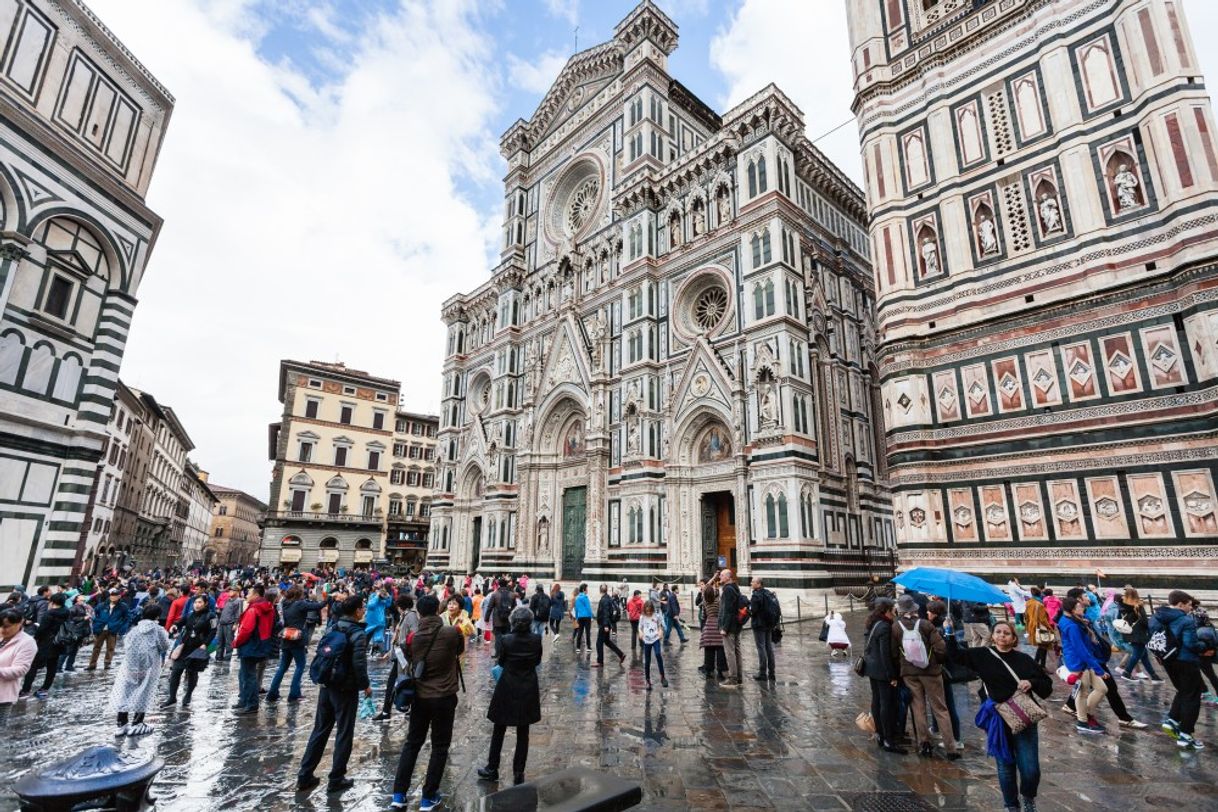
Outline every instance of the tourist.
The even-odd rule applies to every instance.
[[[703,651],[704,661],[698,670],[707,680],[717,677],[721,680],[727,675],[727,664],[723,646],[723,637],[719,627],[719,609],[720,591],[716,584],[716,579],[712,578],[703,586],[699,595],[701,618],[700,640],[699,644]],[[655,609],[655,605],[648,601],[648,605]]]
[[[385,721],[391,719],[394,702],[394,696],[398,675],[404,672],[408,665],[404,652],[407,639],[419,627],[419,617],[415,607],[415,600],[409,592],[404,591],[394,600],[399,619],[394,629],[390,653],[386,654],[386,658],[391,658],[391,667],[387,678],[381,711],[373,717],[373,721]]]
[[[1113,671],[1126,681],[1138,681],[1135,670],[1140,663],[1143,669],[1143,676],[1156,683],[1163,681],[1154,668],[1145,644],[1149,641],[1149,616],[1137,590],[1131,586],[1126,586],[1119,605],[1119,620],[1124,622],[1129,631],[1123,634],[1132,651],[1125,660],[1123,666]]]
[[[577,591],[571,610],[572,617],[576,624],[574,631],[573,638],[576,654],[583,650],[580,645],[581,637],[584,641],[584,646],[589,653],[591,652],[591,627],[593,612],[590,599],[587,593],[587,584],[580,584]]]
[[[272,652],[274,644],[272,638],[275,619],[275,609],[266,596],[267,589],[261,584],[254,584],[247,593],[246,609],[241,616],[234,644],[240,664],[238,675],[238,702],[232,707],[236,715],[249,715],[257,712],[259,703],[260,669]]]
[[[336,625],[319,643],[319,649],[323,648],[327,637],[340,636],[343,642],[338,656],[342,662],[335,662],[327,678],[320,685],[314,722],[297,775],[296,792],[307,792],[321,783],[314,773],[320,762],[332,730],[336,728],[331,770],[328,776],[327,793],[337,793],[354,786],[354,781],[345,776],[354,740],[354,731],[360,693],[367,697],[372,695],[367,666],[367,655],[369,650],[364,601],[360,596],[350,596],[340,603]]]
[[[1062,613],[1061,605],[1062,605],[1061,599],[1056,596],[1052,588],[1046,587],[1042,589],[1042,602],[1051,620],[1056,626]]]
[[[781,607],[774,593],[764,588],[762,578],[754,577],[751,583],[751,592],[749,602],[749,614],[751,618],[752,632],[759,659],[758,673],[752,677],[758,681],[776,680],[775,665],[775,655],[772,636],[781,619]]]
[[[672,589],[670,584],[665,584],[660,595],[661,605],[663,609],[663,617],[665,624],[664,645],[670,645],[669,638],[674,628],[676,629],[680,643],[685,644],[687,640],[679,620],[680,608],[679,598],[676,592]]]
[[[194,599],[191,613],[176,626],[177,638],[170,655],[172,661],[168,689],[168,697],[162,704],[163,708],[173,707],[177,701],[177,694],[183,673],[186,678],[186,689],[182,699],[182,708],[188,708],[200,673],[207,668],[209,657],[208,646],[214,637],[218,625],[216,617],[205,596],[199,595]]]
[[[1207,612],[1195,598],[1193,604],[1192,614],[1196,623],[1198,640],[1203,650],[1199,660],[1199,666],[1202,673],[1209,681],[1214,691],[1202,693],[1202,701],[1213,704],[1218,703],[1218,676],[1214,669],[1215,655],[1218,650],[1218,632],[1213,625]]]
[[[302,694],[302,680],[307,658],[308,638],[308,618],[310,613],[320,611],[323,605],[321,601],[305,598],[303,590],[299,586],[288,589],[279,608],[283,627],[277,668],[269,687],[266,697],[267,702],[276,702],[280,699],[279,688],[289,666],[295,664],[286,701],[293,703],[300,701]]]
[[[1030,693],[1046,700],[1052,692],[1052,679],[1030,656],[1018,651],[1018,635],[1014,623],[1003,620],[996,623],[992,630],[992,647],[958,649],[952,659],[967,665],[977,673],[983,685],[985,700],[978,718],[978,727],[1001,726],[998,732],[1002,746],[999,752],[990,751],[995,757],[1000,788],[1006,812],[1020,812],[1022,799],[1022,812],[1036,812],[1035,800],[1040,779],[1040,767],[1038,753],[1038,726],[1033,724],[1014,735],[993,706],[1007,701],[1017,693]],[[988,724],[981,724],[984,717]]]
[[[484,597],[480,588],[475,588],[471,597],[470,619],[474,622],[476,631],[481,632],[486,631],[483,623],[482,606],[484,601]]]
[[[87,595],[78,593],[71,601],[70,615],[65,624],[63,635],[65,641],[59,659],[59,671],[64,672],[72,672],[76,670],[75,663],[79,648],[91,633],[93,614],[93,609],[89,603]]]
[[[941,664],[946,658],[946,643],[932,622],[919,618],[919,605],[906,593],[898,599],[896,606],[898,617],[892,629],[892,645],[897,654],[901,679],[911,692],[911,708],[915,733],[919,743],[919,753],[924,757],[933,756],[933,745],[927,720],[928,704],[943,737],[947,759],[958,759],[960,754],[956,747],[956,740],[951,733],[952,725],[945,698]]]
[[[504,638],[499,664],[503,669],[495,686],[487,713],[493,727],[487,765],[477,771],[479,778],[489,781],[499,781],[498,768],[507,727],[516,729],[516,745],[513,761],[513,782],[517,785],[523,783],[529,748],[529,727],[541,720],[539,683],[536,670],[542,659],[542,638],[530,629],[536,618],[528,607],[517,607],[511,614],[511,630]]]
[[[727,661],[728,677],[722,685],[729,688],[739,688],[742,684],[743,667],[739,637],[744,623],[747,619],[747,608],[731,569],[724,569],[720,574],[719,627],[723,635],[723,647]]]
[[[106,650],[104,668],[109,669],[113,661],[117,640],[126,634],[131,624],[131,615],[119,589],[111,587],[107,594],[107,599],[96,608],[92,628],[95,637],[89,664],[85,670],[92,671],[96,669],[100,653],[104,645]]]
[[[946,654],[941,664],[941,670],[944,699],[951,725],[952,736],[956,743],[956,751],[963,751],[964,745],[961,736],[960,721],[955,699],[954,689],[946,663],[951,658],[958,646],[951,620],[948,615],[948,607],[941,599],[933,599],[928,604],[927,620],[932,623],[943,638],[946,648]],[[932,733],[939,733],[938,722],[932,717]]]
[[[550,598],[539,581],[534,588],[534,594],[529,598],[528,606],[533,617],[531,629],[531,633],[539,636],[543,635],[548,623]]]
[[[472,622],[463,607],[463,601],[458,596],[454,595],[447,600],[446,609],[441,618],[444,625],[456,627],[464,639],[469,639],[475,635],[475,630]]]
[[[367,636],[369,654],[387,650],[385,639],[385,634],[387,626],[386,612],[392,601],[387,591],[382,583],[378,581],[374,586],[374,593],[368,598],[365,608],[364,623]]]
[[[216,662],[227,662],[231,657],[234,649],[233,642],[236,632],[236,628],[244,608],[244,601],[241,596],[241,591],[238,585],[232,584],[227,591],[227,597],[220,611],[216,655]]]
[[[26,673],[21,690],[21,697],[28,697],[40,668],[46,671],[42,685],[34,696],[39,699],[46,699],[57,672],[62,649],[58,640],[59,633],[71,616],[65,605],[66,601],[64,593],[60,592],[51,595],[48,600],[48,609],[42,613],[42,619],[37,625],[33,636],[38,646],[37,654],[31,668]]]
[[[1014,614],[1014,619],[1018,625],[1024,625],[1024,616],[1027,600],[1031,594],[1021,586],[1018,578],[1012,577],[1007,584],[1006,589]]]
[[[1150,632],[1152,639],[1158,634],[1164,635],[1163,651],[1168,652],[1167,656],[1160,656],[1172,685],[1176,691],[1167,717],[1162,724],[1162,729],[1174,738],[1182,749],[1201,750],[1205,745],[1194,737],[1195,727],[1199,715],[1203,685],[1199,661],[1205,650],[1197,635],[1196,621],[1192,614],[1193,598],[1182,590],[1172,590],[1167,597],[1167,605],[1156,608],[1150,623]],[[1176,651],[1174,656],[1169,655],[1172,650]]]
[[[1041,601],[1039,588],[1034,586],[1031,590],[1031,595],[1025,605],[1025,631],[1028,644],[1036,647],[1035,661],[1040,667],[1045,668],[1049,651],[1056,646],[1058,634],[1056,626],[1051,619],[1044,605]]]
[[[14,608],[6,608],[0,611],[0,729],[5,726],[10,708],[18,699],[20,687],[25,676],[31,667],[37,654],[37,641],[24,631],[25,617],[20,611]]]
[[[124,637],[125,654],[112,687],[110,705],[117,718],[116,736],[141,736],[152,732],[152,727],[143,721],[153,702],[162,665],[169,648],[169,635],[159,623],[161,608],[153,603],[143,608],[140,621]]]
[[[863,676],[868,678],[872,692],[871,713],[875,727],[878,745],[887,752],[904,755],[908,752],[897,744],[898,688],[900,676],[893,650],[893,633],[894,625],[893,602],[890,598],[878,597],[873,602],[874,609],[866,620],[863,659],[864,665]]]
[[[566,597],[559,583],[555,582],[551,587],[550,594],[549,628],[555,641],[559,639],[561,621],[566,614],[567,610]]]
[[[457,703],[457,693],[461,678],[458,658],[464,652],[464,640],[455,628],[445,626],[437,615],[440,605],[434,596],[426,595],[417,600],[417,609],[420,616],[420,626],[407,644],[407,655],[412,663],[423,662],[424,674],[415,682],[416,695],[412,705],[409,727],[395,775],[391,807],[405,808],[417,757],[430,732],[431,752],[422,790],[419,812],[428,812],[443,803],[438,791],[450,746]]]
[[[496,582],[496,589],[484,603],[483,608],[484,622],[490,626],[494,637],[494,655],[497,660],[500,653],[500,638],[510,631],[510,615],[516,604],[516,597],[512,592],[506,578]]]
[[[641,602],[641,593],[635,592],[640,598],[640,618],[636,625],[641,641],[644,657],[644,673],[647,689],[651,690],[652,686],[651,677],[651,660],[654,654],[661,679],[662,687],[668,687],[663,661],[661,641],[661,622],[652,602]]]
[[[1107,731],[1095,718],[1095,711],[1107,692],[1104,663],[1096,656],[1096,647],[1100,645],[1097,634],[1085,616],[1085,604],[1080,597],[1067,597],[1063,602],[1063,615],[1058,625],[1061,634],[1062,662],[1070,673],[1069,683],[1077,686],[1076,703],[1077,731],[1086,734],[1100,734]]]
[[[831,610],[824,620],[826,628],[824,641],[828,646],[831,658],[838,656],[847,656],[851,646],[850,640],[846,628],[846,622],[839,612]]]
[[[631,628],[631,643],[632,653],[635,652],[638,646],[639,632],[639,625],[645,603],[640,590],[635,590],[630,598],[625,604],[625,609]]]
[[[600,584],[600,596],[596,612],[598,630],[596,647],[597,655],[597,660],[593,667],[602,667],[604,662],[604,651],[605,645],[619,657],[619,664],[624,663],[626,656],[611,638],[610,633],[612,629],[620,619],[620,605],[614,597],[610,595],[606,584]]]

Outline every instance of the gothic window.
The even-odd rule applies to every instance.
[[[747,185],[749,197],[751,198],[757,196],[757,176],[756,163],[750,159],[748,164],[747,173]]]
[[[784,493],[779,493],[777,500],[778,534],[780,538],[789,538],[789,532],[787,502],[786,497]]]
[[[767,192],[767,179],[766,160],[764,155],[760,155],[758,159],[757,169],[758,189],[758,195]]]
[[[766,538],[772,539],[777,537],[777,529],[776,502],[773,494],[767,494],[765,498],[766,532]]]
[[[754,268],[760,267],[762,263],[761,244],[761,240],[760,235],[755,233],[751,238],[750,243],[752,254],[752,264]]]
[[[765,303],[765,316],[773,316],[775,312],[775,303],[774,284],[772,280],[767,279],[763,284]]]
[[[761,233],[761,245],[762,259],[763,263],[768,264],[772,261],[771,242],[769,231],[767,230]]]

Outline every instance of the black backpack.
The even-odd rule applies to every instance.
[[[611,600],[610,607],[610,620],[611,624],[616,624],[620,622],[621,616],[621,612],[620,603],[616,600]]]
[[[1178,657],[1181,646],[1180,641],[1171,629],[1171,625],[1162,623],[1157,616],[1151,618],[1150,627],[1150,636],[1145,648],[1150,652],[1162,663],[1169,663]]]
[[[335,626],[324,635],[319,642],[316,653],[310,667],[310,680],[316,684],[328,687],[335,687],[345,682],[351,669],[352,647],[348,634]]]
[[[536,607],[534,611],[534,619],[540,621],[548,618],[551,602],[549,596],[544,593],[535,594],[535,599]]]
[[[772,629],[776,628],[780,625],[782,616],[781,607],[776,595],[772,591],[762,589],[763,604],[762,609],[762,620],[766,628]]]
[[[497,591],[494,596],[495,602],[492,615],[493,627],[498,628],[510,627],[510,615],[513,608],[511,594],[504,591]]]

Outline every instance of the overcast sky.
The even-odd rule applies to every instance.
[[[438,412],[444,329],[438,315],[443,299],[481,284],[497,256],[504,164],[498,153],[499,135],[518,118],[528,118],[571,52],[610,39],[613,27],[636,3],[622,0],[87,0],[101,18],[177,98],[147,202],[166,220],[145,276],[121,374],[124,380],[173,406],[198,448],[191,455],[216,481],[266,499],[272,463],[266,459],[266,426],[282,414],[275,392],[280,358],[333,360],[401,381],[407,409]],[[854,124],[820,137],[850,119],[851,84],[844,0],[658,0],[680,28],[680,46],[669,62],[672,74],[720,113],[773,81],[804,109],[809,137],[858,183],[861,177]],[[1218,1],[1184,1],[1202,66],[1212,75],[1212,43],[1218,35]]]

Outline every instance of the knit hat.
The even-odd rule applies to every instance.
[[[918,613],[918,607],[913,597],[908,594],[903,594],[897,600],[896,607],[897,613],[903,615]]]

